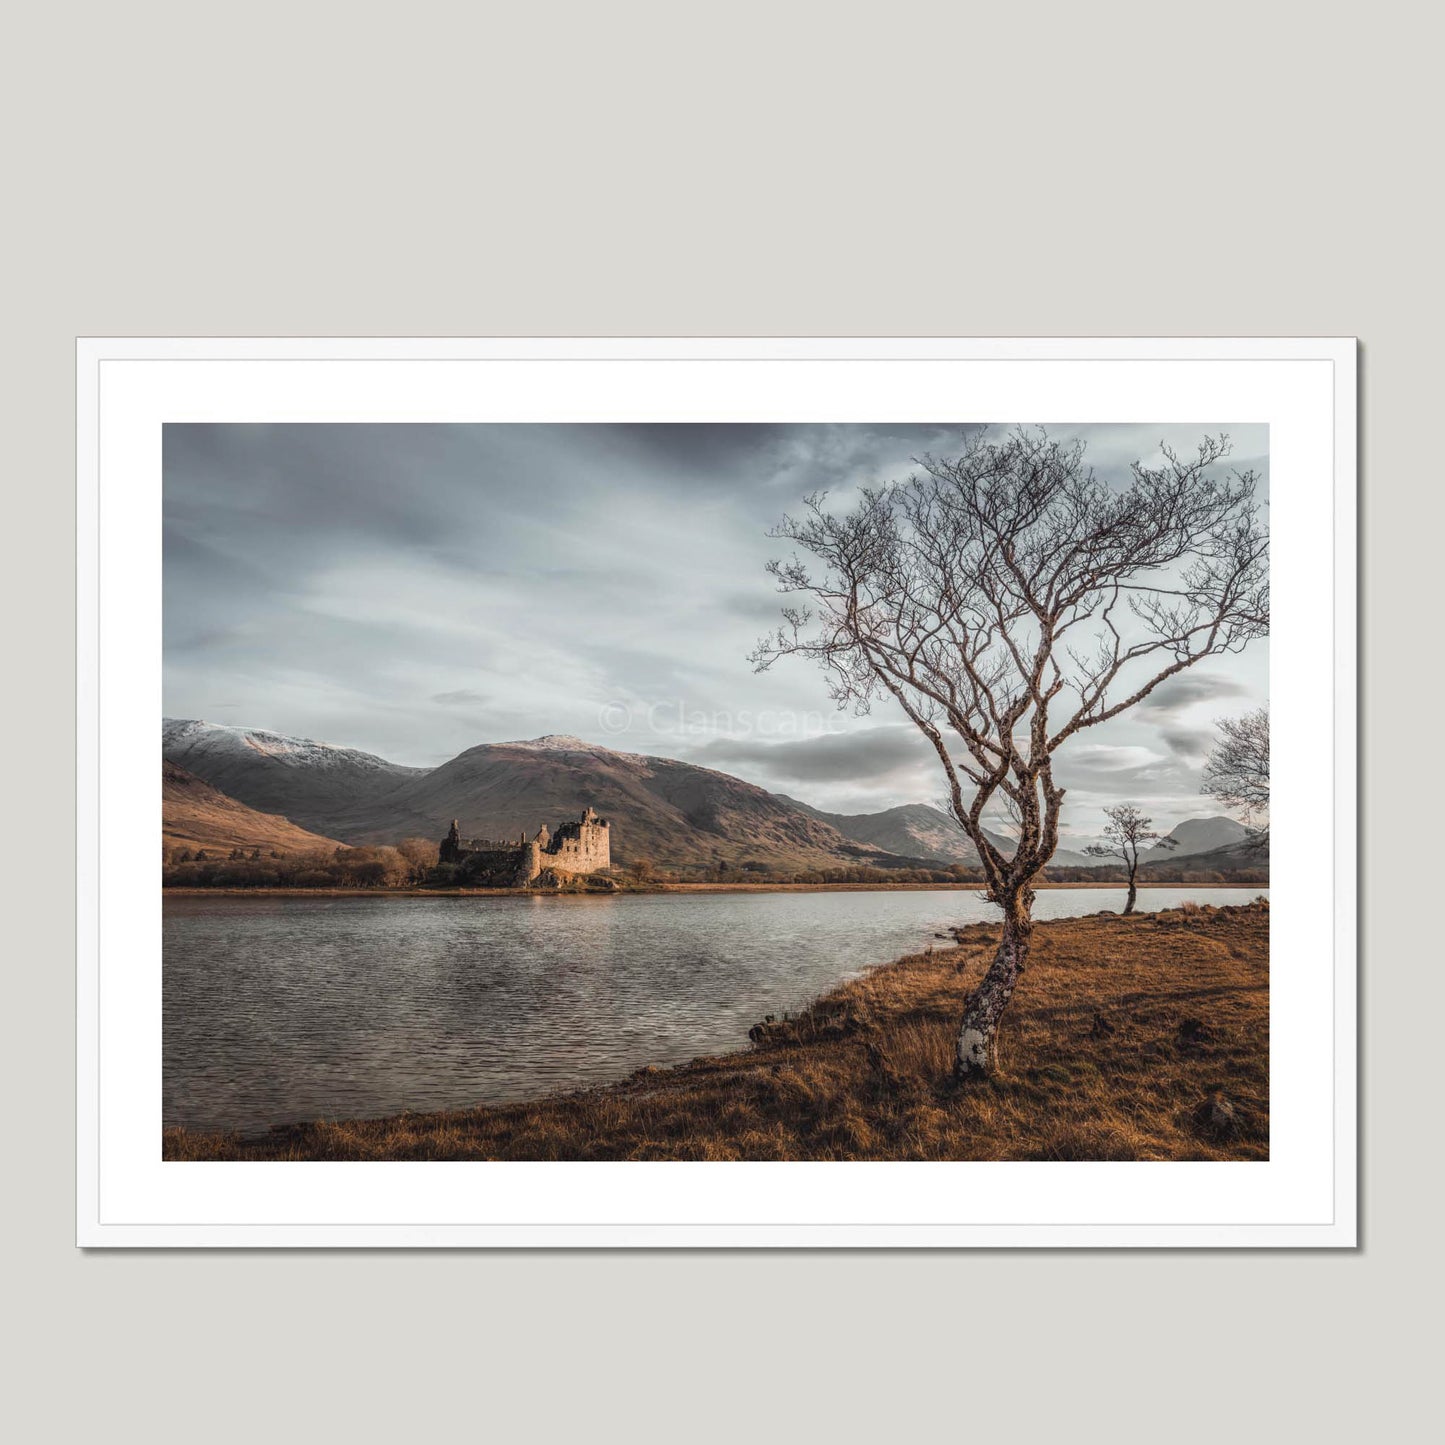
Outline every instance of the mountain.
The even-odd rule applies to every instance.
[[[876,813],[847,815],[824,812],[794,799],[786,800],[832,826],[849,839],[896,854],[941,862],[977,866],[977,856],[973,845],[944,812],[928,804],[905,804]],[[1083,867],[1096,866],[1096,860],[1066,849],[1058,849],[1052,861],[1055,866]],[[1012,854],[1015,844],[1013,838],[985,828],[986,836],[1006,854]]]
[[[1179,867],[1194,873],[1218,872],[1227,876],[1241,871],[1255,873],[1262,871],[1267,874],[1270,866],[1270,851],[1268,838],[1257,844],[1252,838],[1222,847],[1185,855],[1182,859],[1161,850],[1152,850],[1146,861],[1141,857],[1144,869],[1167,877]]]
[[[467,836],[514,837],[574,816],[589,803],[614,823],[613,856],[622,865],[644,857],[662,866],[709,866],[755,861],[765,866],[790,869],[870,865],[977,864],[973,848],[941,810],[928,804],[906,804],[876,813],[834,814],[722,773],[669,758],[615,751],[566,734],[476,746],[434,769],[406,767],[364,752],[277,733],[182,720],[163,722],[163,756],[234,800],[318,835],[352,844],[394,843],[409,835],[440,840],[455,817]],[[1190,819],[1173,830],[1182,847],[1146,855],[1160,863],[1236,845],[1248,831],[1229,818]],[[1051,861],[1055,868],[1106,866],[1106,862],[1061,848]],[[990,839],[1011,853],[1012,839],[991,830]]]
[[[380,797],[331,814],[330,829],[350,842],[389,842],[408,835],[439,839],[455,817],[464,835],[507,837],[533,834],[542,822],[554,826],[590,804],[613,825],[613,861],[625,864],[643,857],[667,866],[757,863],[792,868],[867,865],[885,850],[857,843],[794,802],[724,773],[667,758],[614,751],[563,734],[533,740],[480,745]]]
[[[331,835],[334,817],[345,810],[372,805],[408,781],[424,776],[427,770],[402,766],[357,750],[261,730],[224,726],[196,720],[162,719],[163,759],[175,764],[234,799],[260,812],[281,814],[304,829]]]
[[[976,855],[973,846],[944,813],[928,804],[905,804],[876,813],[842,814],[827,812],[795,799],[780,795],[786,802],[834,828],[846,838],[899,855],[975,865]],[[1000,845],[1008,841],[990,833]]]
[[[949,861],[972,861],[973,850],[938,810],[925,805],[905,805],[874,814],[847,815],[827,812],[787,795],[778,795],[784,801],[835,828],[846,837],[902,855],[932,858]]]
[[[299,828],[285,817],[253,810],[170,761],[163,761],[163,846],[169,848],[207,849],[228,851],[236,847],[295,854],[336,848],[336,841]]]
[[[1239,844],[1251,835],[1251,830],[1233,819],[1221,815],[1212,817],[1189,819],[1177,825],[1168,836],[1176,841],[1177,847],[1167,848],[1159,845],[1148,851],[1147,860],[1153,862],[1205,853]]]

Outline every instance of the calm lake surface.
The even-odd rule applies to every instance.
[[[458,898],[171,897],[164,900],[163,1109],[165,1125],[253,1130],[282,1122],[381,1115],[520,1100],[561,1089],[617,1080],[643,1064],[665,1065],[745,1046],[748,1028],[767,1014],[797,1009],[843,980],[926,945],[949,926],[998,917],[977,891],[929,891]],[[1039,892],[1034,917],[1048,919],[1123,908],[1123,889],[1058,889]],[[1179,888],[1142,891],[1139,905],[1150,912],[1184,902],[1243,903],[1268,889]]]

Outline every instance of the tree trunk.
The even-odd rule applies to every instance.
[[[988,1076],[996,1070],[996,1038],[999,1021],[1011,996],[1027,956],[1032,925],[1027,905],[1006,905],[1002,936],[993,961],[979,986],[967,1001],[956,1045],[955,1078],[960,1081]]]
[[[1131,874],[1129,879],[1126,905],[1123,911],[1124,915],[1128,915],[1132,913],[1135,906],[1137,895],[1137,888],[1134,875]]]

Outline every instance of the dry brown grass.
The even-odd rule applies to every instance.
[[[900,959],[834,991],[797,1019],[759,1027],[752,1050],[663,1070],[645,1068],[621,1084],[504,1107],[283,1127],[256,1138],[167,1131],[163,1157],[172,1160],[588,1160],[1247,1160],[1268,1158],[1268,905],[1262,901],[1230,908],[1195,907],[1129,917],[1105,915],[1038,924],[1031,958],[1005,1021],[998,1077],[958,1088],[950,1081],[953,1035],[964,997],[988,965],[997,928],[979,924],[960,931],[961,946]]]

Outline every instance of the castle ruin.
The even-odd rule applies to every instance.
[[[439,862],[464,866],[471,881],[497,886],[526,887],[538,882],[563,882],[567,878],[595,873],[610,867],[610,825],[588,805],[579,820],[564,822],[553,832],[544,824],[530,841],[525,836],[509,841],[461,837],[457,820],[453,820],[449,832],[440,844]]]

